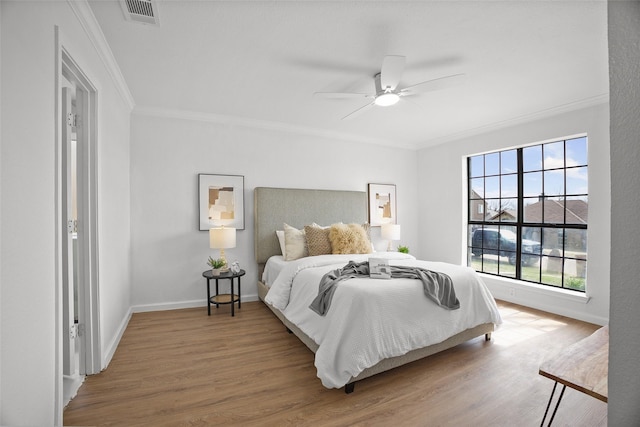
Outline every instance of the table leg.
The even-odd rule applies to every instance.
[[[234,297],[234,279],[232,278],[230,279],[231,285],[231,314],[233,318],[234,316],[234,308],[235,304]]]
[[[238,307],[240,310],[241,306],[241,279],[239,275],[238,280]]]
[[[210,297],[211,299],[210,292],[210,280],[211,279],[207,278],[207,299],[208,313],[209,317],[211,313],[211,304]]]
[[[216,296],[220,295],[219,294],[218,280],[216,277],[215,281],[216,289]],[[219,308],[219,304],[217,302],[216,304],[216,308]]]
[[[560,395],[557,401],[553,412],[547,426],[551,426],[553,420],[555,416],[566,388],[566,385],[563,385]],[[544,427],[544,422],[546,418],[553,399],[558,382],[556,381],[552,390],[552,392],[541,423],[541,427]]]

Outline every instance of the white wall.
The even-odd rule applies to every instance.
[[[465,157],[482,152],[499,150],[587,132],[589,139],[588,154],[589,172],[588,279],[588,302],[539,286],[520,285],[506,279],[483,275],[484,280],[496,298],[600,324],[608,324],[609,294],[610,225],[610,185],[608,115],[608,104],[602,104],[573,112],[569,112],[444,144],[423,150],[419,152],[420,224],[420,257],[454,263],[466,263],[466,172]]]
[[[640,419],[640,359],[638,355],[640,351],[640,288],[639,284],[640,270],[640,230],[638,216],[640,205],[638,194],[640,187],[640,127],[640,68],[640,1],[608,1],[610,69],[611,118],[611,187],[612,209],[611,218],[612,232],[611,269],[611,319],[610,328],[608,424],[612,426],[637,426]]]
[[[258,186],[352,190],[367,191],[367,183],[388,183],[397,185],[398,221],[402,224],[403,242],[411,248],[417,247],[417,163],[415,152],[335,140],[314,136],[203,121],[186,120],[133,113],[132,120],[131,181],[132,185],[133,303],[138,310],[204,305],[206,300],[205,280],[200,274],[208,268],[205,263],[208,256],[218,252],[208,248],[208,232],[198,230],[197,173],[244,175],[245,229],[237,232],[237,248],[225,250],[228,260],[238,260],[247,273],[242,282],[242,294],[245,299],[257,298],[257,266],[255,262],[253,239],[253,189]]]
[[[2,6],[0,2],[0,100],[2,99]],[[0,255],[0,307],[2,307],[2,258]],[[2,176],[2,132],[0,131],[0,177]],[[0,224],[2,224],[2,182],[0,179]],[[0,383],[2,383],[2,351],[0,351]],[[0,130],[2,130],[2,104],[0,101]],[[2,317],[0,314],[0,343],[2,343]],[[0,227],[0,242],[2,242],[2,227]],[[2,420],[2,405],[0,405],[0,420]],[[2,400],[2,389],[0,386],[0,403]],[[1,244],[0,249],[1,251]]]
[[[56,168],[55,145],[55,57],[54,26],[59,25],[62,43],[98,90],[99,234],[101,337],[105,348],[130,308],[129,197],[129,131],[130,107],[121,97],[95,48],[67,2],[21,2],[1,1],[1,57],[2,113],[0,167],[2,188],[0,262],[1,323],[0,376],[0,425],[58,425],[60,411],[55,407],[54,398],[58,386],[56,375],[60,366],[56,364],[56,298],[55,233],[58,226],[55,222],[55,182]]]

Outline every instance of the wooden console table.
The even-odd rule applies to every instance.
[[[539,369],[539,374],[555,381],[554,385],[541,425],[544,425],[557,385],[561,383],[563,387],[548,424],[550,427],[567,386],[594,397],[604,402],[608,402],[608,366],[609,344],[609,331],[608,326],[604,326],[589,336],[568,347],[552,358],[544,362]]]

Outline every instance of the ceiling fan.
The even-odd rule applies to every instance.
[[[317,92],[313,94],[316,96],[330,98],[368,98],[373,99],[371,102],[359,108],[342,118],[342,120],[352,118],[373,106],[388,106],[395,105],[399,101],[401,97],[411,96],[426,92],[433,91],[449,87],[461,83],[466,74],[456,74],[425,81],[403,88],[397,88],[405,67],[406,58],[403,56],[389,55],[384,58],[382,65],[381,71],[374,76],[375,84],[375,93],[331,92]]]

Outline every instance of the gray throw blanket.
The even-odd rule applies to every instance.
[[[416,267],[392,266],[390,268],[392,278],[400,278],[419,279],[422,281],[425,295],[441,307],[452,310],[460,308],[460,303],[456,296],[451,278],[445,274]],[[335,291],[338,283],[351,278],[364,277],[369,277],[369,265],[368,261],[357,263],[351,260],[348,264],[341,268],[331,271],[323,276],[320,282],[318,294],[309,307],[313,311],[322,316],[328,311]]]

